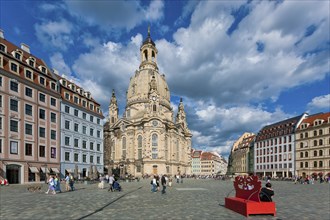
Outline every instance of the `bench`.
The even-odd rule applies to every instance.
[[[275,202],[264,202],[260,201],[259,195],[261,188],[261,182],[259,181],[257,176],[237,176],[234,182],[234,186],[236,193],[235,197],[225,197],[225,207],[231,210],[241,214],[247,217],[250,215],[258,215],[262,214],[267,215],[271,215],[276,216],[276,211]]]

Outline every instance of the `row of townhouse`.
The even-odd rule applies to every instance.
[[[222,175],[226,174],[227,170],[227,163],[225,159],[220,155],[214,152],[208,152],[200,150],[195,150],[193,149],[191,154],[192,162],[192,166],[191,171],[192,169],[192,174],[197,175]]]
[[[312,115],[304,114],[291,118],[269,125],[263,127],[256,135],[252,133],[244,133],[233,145],[228,163],[228,175],[244,175],[252,173],[262,176],[281,177],[308,176],[306,175],[319,176],[330,175],[330,112],[326,113],[320,113]]]
[[[11,183],[18,183],[41,182],[46,181],[49,173],[58,174],[62,177],[69,172],[79,177],[83,177],[93,172],[103,172],[103,141],[102,122],[103,116],[99,104],[94,100],[89,92],[60,76],[55,70],[51,70],[43,60],[33,55],[27,45],[23,44],[18,47],[4,38],[4,33],[0,29],[0,179],[6,179]]]

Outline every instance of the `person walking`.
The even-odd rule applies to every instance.
[[[152,190],[150,191],[155,192],[157,191],[157,182],[156,177],[154,174],[152,181],[151,180],[152,184]]]
[[[58,177],[57,173],[55,176],[54,182],[55,188],[55,192],[58,192],[58,190],[61,194],[60,180]]]
[[[166,192],[166,187],[167,183],[166,178],[166,174],[164,174],[161,178],[161,183],[163,188],[162,189],[162,194],[165,194]]]
[[[70,178],[69,183],[71,191],[74,191],[75,190],[74,185],[74,179],[72,175],[70,175]]]
[[[65,178],[66,187],[66,191],[69,191],[70,189],[70,178],[68,173]]]
[[[114,192],[113,191],[113,184],[115,181],[114,175],[112,175],[114,174],[110,175],[109,180],[109,187],[108,191]]]
[[[56,194],[54,186],[54,179],[52,175],[50,175],[50,179],[48,181],[49,186],[47,192],[44,193],[48,194],[50,190],[53,191],[53,194]]]

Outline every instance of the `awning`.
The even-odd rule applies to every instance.
[[[37,167],[29,167],[29,168],[32,173],[38,173],[39,171]]]
[[[58,174],[59,173],[60,173],[58,169],[59,168],[51,168],[53,172]]]
[[[71,169],[67,169],[65,170],[69,173],[72,173],[72,170]]]
[[[49,169],[47,168],[46,167],[46,172],[45,171],[45,167],[41,167],[42,172],[44,173],[50,173]]]

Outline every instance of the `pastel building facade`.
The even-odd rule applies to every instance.
[[[296,134],[296,175],[299,176],[306,177],[307,175],[312,176],[315,178],[319,177],[330,176],[330,112],[325,113],[320,113],[308,116],[301,123],[297,129]]]
[[[23,44],[19,47],[6,40],[2,31],[0,31],[0,179],[8,179],[9,183],[21,183],[44,182],[50,172],[58,174],[60,169],[60,96],[57,80],[54,74],[41,59],[33,55],[27,45]]]
[[[304,114],[291,118],[269,125],[265,126],[260,130],[256,136],[254,147],[254,173],[260,176],[283,177],[293,177],[296,175],[295,170],[295,151],[296,147],[295,136],[295,132],[298,127],[301,123],[308,115],[305,112]]]
[[[60,84],[62,101],[61,104],[61,173],[62,177],[68,174],[72,174],[78,179],[86,177],[93,178],[92,174],[94,173],[94,178],[95,178],[104,171],[104,165],[103,130],[103,115],[99,105],[92,97],[91,93],[85,90],[81,87],[63,77],[58,76]]]

